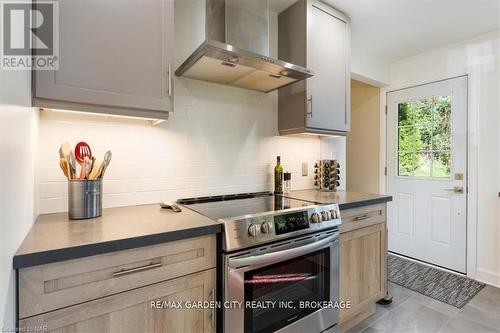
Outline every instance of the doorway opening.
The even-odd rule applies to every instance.
[[[381,172],[380,159],[380,101],[380,88],[355,80],[351,80],[351,132],[348,133],[346,139],[346,161],[349,171],[346,176],[346,189],[350,191],[355,191],[371,193],[380,193],[380,176]]]

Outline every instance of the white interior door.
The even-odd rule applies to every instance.
[[[393,197],[393,202],[388,205],[389,251],[417,259],[459,272],[466,273],[466,227],[467,103],[467,77],[460,77],[387,93],[387,113],[387,190]]]

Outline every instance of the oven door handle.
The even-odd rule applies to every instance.
[[[305,255],[325,247],[327,244],[332,243],[337,241],[339,236],[338,233],[332,235],[315,242],[295,248],[288,249],[264,254],[260,255],[240,258],[232,258],[229,263],[230,268],[240,268],[246,266],[256,266],[264,264],[270,264],[274,262],[277,262],[295,257]]]

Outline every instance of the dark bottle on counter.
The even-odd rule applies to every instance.
[[[277,194],[283,194],[283,168],[280,161],[280,156],[277,156],[277,163],[274,169],[274,178],[275,188],[274,193]]]
[[[284,200],[283,196],[279,195],[278,195],[274,197],[274,209],[277,210],[281,210],[285,209],[284,204]]]

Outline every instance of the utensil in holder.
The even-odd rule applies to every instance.
[[[102,215],[102,179],[98,179],[94,180],[68,180],[68,214],[70,219],[86,219],[98,217]]]

